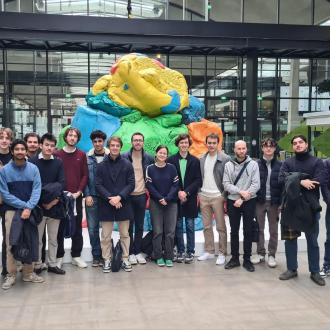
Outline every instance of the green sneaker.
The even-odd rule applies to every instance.
[[[166,259],[165,262],[166,266],[169,267],[173,267],[173,261],[169,259]]]
[[[157,265],[161,267],[165,266],[165,263],[163,258],[160,258],[156,260]]]

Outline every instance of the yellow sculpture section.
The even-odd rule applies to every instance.
[[[96,95],[103,91],[107,91],[109,98],[120,105],[139,110],[144,114],[153,117],[163,114],[174,113],[179,111],[189,106],[188,91],[187,85],[184,76],[177,71],[168,68],[158,61],[150,58],[144,55],[134,53],[123,56],[111,67],[111,75],[105,75],[97,80],[92,89],[92,93]]]

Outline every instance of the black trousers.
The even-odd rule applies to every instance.
[[[130,245],[129,254],[139,254],[141,251],[141,246],[143,235],[144,223],[146,204],[146,193],[141,195],[131,196],[130,199],[133,210],[134,218],[130,222],[129,231],[130,241]]]
[[[75,231],[72,237],[71,238],[72,242],[71,249],[71,255],[73,258],[76,257],[80,257],[83,246],[82,225],[82,196],[81,196],[77,198],[76,203],[76,208],[77,214],[75,217],[75,222],[76,220],[75,227]],[[65,223],[66,222],[62,221],[60,223],[57,240],[58,242],[57,258],[61,258],[63,257],[65,253],[64,246],[64,235]]]
[[[0,213],[2,226],[2,275],[6,275],[7,273],[7,267],[6,260],[7,262],[6,252],[7,248],[6,247],[6,237],[5,218],[5,211],[4,213],[1,209]]]
[[[243,219],[243,233],[244,237],[243,246],[244,251],[243,258],[245,260],[250,260],[252,247],[252,222],[255,216],[256,204],[256,200],[254,197],[253,199],[246,201],[238,208],[234,206],[234,201],[228,199],[227,202],[228,214],[230,222],[231,232],[230,234],[231,238],[231,253],[233,258],[238,259],[239,257],[239,232],[241,216]]]

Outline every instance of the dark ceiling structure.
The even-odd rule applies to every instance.
[[[167,21],[161,20],[110,18],[83,16],[73,16],[59,15],[0,12],[0,49],[29,49],[38,50],[61,51],[125,53],[134,52],[149,54],[198,55],[224,55],[299,58],[330,58],[330,26],[314,26],[247,23],[235,23],[188,21]]]

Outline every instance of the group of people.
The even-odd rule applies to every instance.
[[[82,134],[77,128],[68,128],[64,134],[65,147],[56,151],[56,138],[49,132],[40,137],[35,133],[29,133],[22,139],[13,140],[13,132],[8,128],[0,128],[0,183],[2,230],[2,274],[5,278],[1,288],[9,289],[15,284],[18,267],[22,269],[22,278],[24,282],[41,283],[45,281],[40,275],[43,270],[63,276],[64,239],[68,221],[71,222],[70,229],[72,264],[80,268],[86,268],[87,264],[81,257],[83,245],[82,226],[83,202],[84,200],[91,248],[93,267],[101,267],[104,273],[111,272],[112,246],[112,232],[116,221],[119,230],[123,270],[130,272],[134,264],[147,264],[146,255],[142,250],[146,206],[148,201],[152,226],[152,252],[150,256],[158,266],[172,267],[174,262],[191,264],[195,257],[195,220],[200,209],[204,230],[204,253],[197,257],[198,262],[214,258],[217,252],[216,265],[224,265],[225,270],[240,267],[239,250],[239,231],[241,218],[243,223],[243,267],[250,272],[255,271],[255,264],[264,262],[268,251],[268,267],[276,267],[279,216],[282,212],[281,234],[285,242],[287,270],[279,276],[282,281],[297,277],[297,239],[303,230],[306,235],[309,269],[313,281],[319,285],[325,285],[324,277],[330,274],[330,209],[326,214],[327,236],[323,269],[320,273],[318,239],[320,211],[319,204],[321,186],[324,199],[330,206],[330,187],[328,180],[330,173],[330,159],[323,161],[309,154],[307,139],[300,134],[292,138],[292,145],[295,155],[282,163],[276,158],[277,142],[270,137],[262,141],[262,157],[256,161],[249,157],[246,142],[241,140],[235,142],[234,157],[228,157],[221,148],[219,136],[212,133],[204,138],[208,152],[199,159],[188,153],[191,142],[189,134],[181,134],[176,138],[177,154],[170,156],[167,145],[161,145],[156,148],[154,157],[144,151],[144,135],[138,131],[131,136],[131,149],[125,153],[121,153],[123,142],[118,136],[107,138],[106,133],[99,130],[93,131],[90,136],[93,148],[86,154],[76,147]],[[256,218],[259,225],[259,238],[256,255],[252,256],[252,225]],[[311,225],[299,227],[299,210],[304,209],[299,203],[315,207],[303,215]],[[225,213],[229,215],[231,258],[227,260],[227,233]],[[264,235],[266,216],[269,224],[269,243],[266,251]],[[213,225],[214,219],[219,237],[217,248],[214,241]],[[48,240],[47,264],[46,259],[46,236]],[[29,254],[21,248],[27,244]],[[184,239],[184,226],[186,233],[186,247]]]

